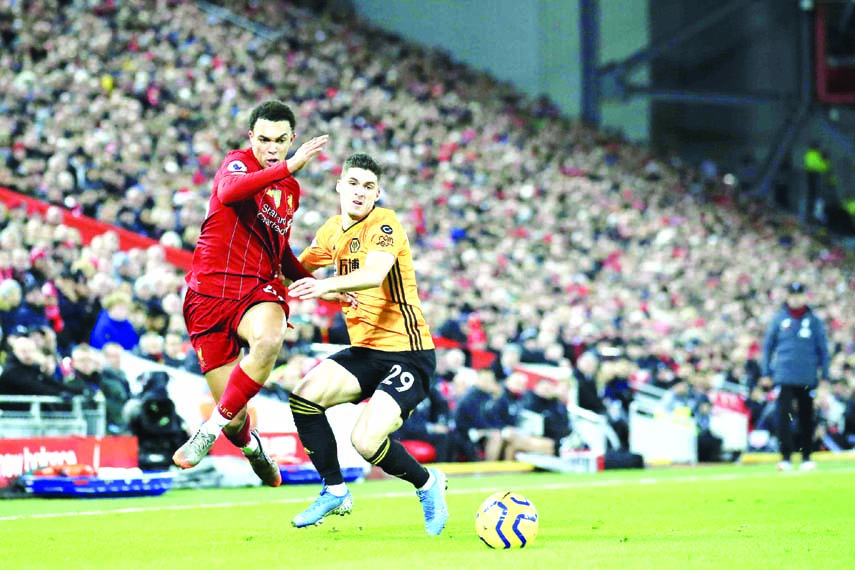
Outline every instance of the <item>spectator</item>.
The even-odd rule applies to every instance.
[[[101,388],[105,396],[107,411],[108,431],[115,432],[127,432],[127,420],[123,412],[124,406],[133,394],[126,374],[122,366],[122,360],[125,351],[118,343],[108,343],[101,349]],[[117,406],[120,401],[123,407]]]
[[[843,380],[835,380],[833,381],[820,381],[816,391],[815,403],[817,426],[816,425],[815,449],[819,449],[837,452],[853,448],[847,432],[847,413],[851,413],[852,397],[852,388]]]
[[[152,332],[146,332],[140,336],[139,344],[134,348],[132,352],[140,357],[150,361],[160,363],[164,362],[164,352],[165,342],[163,337],[156,333]]]
[[[14,336],[10,341],[12,352],[8,355],[0,376],[0,393],[7,395],[38,395],[70,397],[71,393],[67,388],[55,381],[42,370],[43,359],[33,339],[29,336]],[[4,409],[28,409],[29,405],[5,404]]]
[[[59,311],[64,326],[58,334],[58,341],[59,347],[63,354],[68,354],[72,346],[89,342],[91,333],[96,323],[101,310],[100,299],[94,298],[87,282],[88,278],[83,270],[70,267],[68,272],[58,275],[55,284],[59,294]]]
[[[602,415],[606,415],[606,407],[599,394],[599,389],[597,385],[597,374],[599,366],[599,362],[596,355],[590,351],[586,351],[579,356],[573,369],[573,375],[577,388],[577,405],[582,408],[589,410],[597,414]]]
[[[455,449],[460,459],[469,462],[482,460],[493,461],[500,459],[502,444],[501,427],[490,412],[490,408],[501,392],[501,386],[496,380],[495,375],[489,368],[477,371],[474,383],[465,390],[454,411],[455,438]]]
[[[798,417],[799,447],[802,457],[801,470],[815,470],[816,464],[810,460],[814,435],[814,417],[813,392],[818,384],[818,373],[826,380],[829,374],[829,353],[824,323],[807,305],[806,286],[797,280],[788,286],[786,300],[781,308],[776,312],[768,326],[764,340],[762,367],[764,376],[771,376],[780,390],[777,398],[778,424],[778,436],[782,458],[778,465],[779,470],[792,470],[790,459],[793,450],[792,429],[793,401],[798,405]]]
[[[448,403],[439,391],[436,386],[432,386],[426,399],[422,400],[404,424],[393,434],[394,438],[400,441],[414,440],[426,443],[434,448],[434,456],[431,462],[446,462],[453,461],[453,424]]]
[[[70,358],[70,371],[63,381],[66,388],[75,394],[84,395],[91,400],[95,393],[100,390],[100,370],[99,353],[86,344],[75,347]]]
[[[438,351],[437,367],[435,383],[442,395],[448,401],[451,412],[456,409],[457,403],[475,379],[475,370],[465,365],[466,357],[465,353],[457,348]]]
[[[521,363],[522,348],[518,345],[514,343],[506,343],[501,349],[497,357],[493,360],[492,367],[498,381],[503,381],[514,372],[516,368]]]
[[[602,360],[598,372],[597,385],[601,387],[602,395],[604,401],[610,410],[610,415],[616,417],[620,414],[611,411],[613,406],[622,411],[620,415],[625,416],[629,411],[629,407],[633,399],[633,393],[630,384],[630,380],[634,372],[634,364],[625,358],[621,357]],[[662,370],[671,370],[663,366]]]
[[[500,427],[503,445],[501,455],[502,459],[510,461],[515,460],[517,452],[528,452],[552,455],[555,449],[553,440],[543,436],[543,417],[538,413],[530,411],[524,408],[525,399],[529,398],[526,391],[528,379],[524,373],[514,372],[505,378],[502,393],[498,398],[488,409],[496,425]],[[532,416],[536,418],[536,422],[531,421]],[[532,428],[534,422],[537,427]]]
[[[195,353],[187,349],[184,340],[180,334],[173,332],[169,332],[163,337],[162,356],[162,362],[167,365],[183,370],[194,371],[198,370],[198,361],[195,357]]]
[[[552,448],[552,454],[558,455],[562,439],[571,434],[572,428],[566,403],[566,395],[562,394],[561,383],[548,379],[539,379],[535,384],[532,390],[526,393],[523,399],[523,408],[539,416],[542,422],[542,432],[538,434],[550,443]]]
[[[2,332],[2,344],[5,344],[5,338],[17,325],[15,316],[18,308],[22,301],[22,290],[20,284],[13,279],[7,278],[0,281],[0,332]]]
[[[672,385],[665,393],[659,402],[659,409],[666,414],[677,417],[688,418],[692,416],[692,412],[695,406],[695,401],[696,395],[692,389],[691,385],[685,380],[679,380]]]
[[[617,401],[616,405],[609,406],[600,394],[600,387],[598,383],[599,371],[599,360],[593,350],[588,350],[580,354],[573,369],[573,376],[577,389],[577,395],[576,404],[580,407],[602,416],[607,420],[611,429],[614,433],[607,436],[611,446],[621,449],[629,449],[629,428],[626,414],[621,403]]]
[[[775,398],[774,385],[773,380],[768,377],[761,377],[755,387],[751,389],[748,399],[746,403],[750,414],[749,426],[754,430],[763,430],[774,434],[777,430]]]
[[[30,330],[29,335],[36,344],[37,349],[42,357],[49,357],[53,360],[44,362],[43,371],[47,374],[52,375],[58,381],[64,380],[64,375],[59,365],[59,360],[61,356],[58,351],[57,338],[56,332],[50,327],[45,326]]]
[[[91,334],[90,343],[93,348],[100,349],[108,342],[116,342],[126,350],[132,350],[139,344],[139,335],[129,319],[129,313],[132,302],[130,295],[121,291],[116,291],[105,298],[103,302],[103,308],[99,315]]]
[[[14,315],[15,324],[30,328],[36,328],[49,325],[49,321],[45,315],[45,303],[40,284],[33,281],[24,288],[24,298]]]
[[[159,303],[155,302],[149,302],[145,307],[145,320],[143,328],[145,332],[152,333],[161,336],[165,335],[169,326],[169,314],[163,309]]]
[[[304,353],[297,352],[287,359],[280,365],[273,369],[264,388],[284,401],[288,401],[290,394],[302,379],[307,371],[317,364],[317,360]]]
[[[487,412],[497,426],[513,428],[518,425],[520,412],[522,409],[522,399],[527,390],[528,378],[525,373],[516,371],[506,377],[502,383],[501,392],[497,398],[488,406]]]
[[[124,370],[123,361],[125,350],[121,345],[115,342],[109,342],[104,344],[101,350],[101,354],[104,362],[102,372],[108,374],[121,378],[123,382],[130,386],[127,376]]]

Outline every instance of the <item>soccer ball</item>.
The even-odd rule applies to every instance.
[[[533,503],[520,494],[511,492],[497,492],[486,499],[479,507],[475,519],[475,525],[476,531],[481,541],[489,547],[499,549],[522,548],[535,541],[538,530],[538,513]]]

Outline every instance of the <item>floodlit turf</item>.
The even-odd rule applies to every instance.
[[[449,478],[450,524],[441,537],[425,536],[418,500],[407,484],[396,480],[371,481],[351,486],[356,504],[352,516],[328,518],[322,526],[298,530],[290,527],[290,518],[307,505],[318,489],[313,486],[216,490],[173,490],[160,497],[134,499],[0,500],[0,562],[3,568],[64,570],[103,568],[211,569],[225,568],[386,570],[449,569],[703,568],[732,570],[739,568],[855,568],[855,464],[822,463],[815,473],[777,473],[771,465],[659,469],[586,475],[528,474]],[[521,551],[492,551],[479,542],[474,532],[474,512],[481,501],[496,490],[514,490],[530,497],[540,512],[540,530],[536,542]]]

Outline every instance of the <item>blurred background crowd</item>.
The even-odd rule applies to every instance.
[[[852,447],[855,430],[855,313],[851,253],[816,238],[792,218],[741,192],[739,180],[687,164],[678,156],[659,156],[612,133],[597,132],[564,118],[548,100],[531,100],[489,76],[375,29],[280,2],[234,4],[260,26],[236,27],[187,2],[83,2],[35,0],[26,11],[21,2],[0,1],[0,185],[53,205],[41,216],[16,203],[0,207],[0,313],[5,357],[0,392],[42,394],[101,392],[116,404],[108,417],[113,432],[127,431],[120,409],[132,390],[120,364],[123,351],[191,371],[199,371],[181,316],[183,271],[166,261],[165,247],[192,250],[206,211],[213,176],[227,150],[246,146],[247,114],[257,102],[274,96],[291,104],[297,115],[297,143],[324,132],[332,138],[323,156],[298,175],[305,191],[291,237],[298,253],[337,204],[334,186],[341,159],[358,150],[376,155],[385,166],[383,204],[396,209],[409,230],[426,316],[441,345],[437,388],[408,425],[448,460],[513,458],[516,449],[556,450],[572,431],[562,403],[569,399],[607,418],[626,448],[626,413],[638,384],[662,387],[701,418],[719,390],[737,394],[751,414],[752,426],[774,430],[774,391],[758,364],[764,329],[792,280],[808,284],[809,305],[827,324],[832,360],[830,374],[817,391],[817,447]],[[313,361],[312,342],[347,342],[339,313],[325,304],[306,302],[292,306],[294,328],[268,392],[283,397]],[[62,222],[64,212],[90,217],[151,238],[158,244],[124,251],[110,231],[84,244],[78,232]],[[573,370],[567,381],[527,382],[513,371],[518,362],[549,364]],[[540,438],[519,436],[525,409],[541,416]]]

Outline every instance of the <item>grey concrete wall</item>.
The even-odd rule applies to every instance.
[[[546,93],[568,116],[579,116],[581,90],[579,52],[578,0],[352,0],[360,16],[380,27],[397,33],[408,40],[430,46],[437,46],[453,54],[458,60],[511,82],[533,98]],[[603,0],[601,4],[602,41],[601,45],[602,61],[619,58],[647,44],[648,0]],[[607,105],[603,110],[604,124],[620,128],[635,140],[648,140],[648,101],[640,100],[627,105]]]

